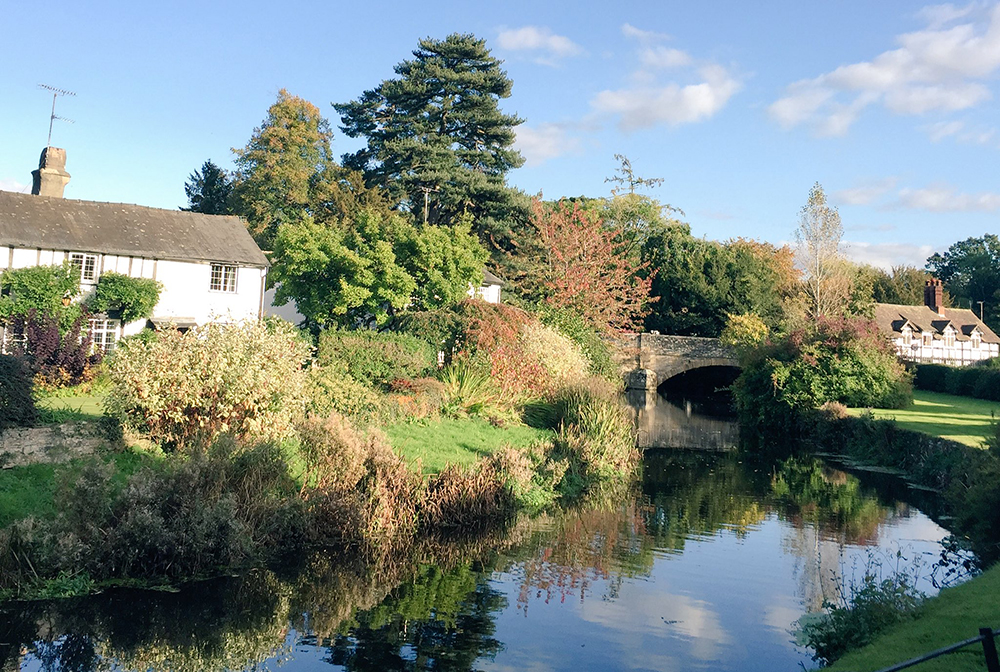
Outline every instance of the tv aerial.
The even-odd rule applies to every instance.
[[[39,84],[38,87],[52,92],[53,98],[48,137],[47,146],[51,146],[51,138],[53,127],[53,123],[56,119],[70,123],[76,123],[71,119],[55,115],[56,100],[58,96],[77,96],[74,92],[50,86],[43,84]]]

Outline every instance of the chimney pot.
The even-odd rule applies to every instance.
[[[942,283],[939,279],[933,278],[925,281],[925,288],[924,297],[925,305],[937,314],[942,315],[943,305],[943,287]]]
[[[46,147],[41,153],[38,169],[32,171],[33,182],[32,194],[59,198],[63,198],[64,189],[71,176],[65,169],[66,161],[66,149],[51,147]]]

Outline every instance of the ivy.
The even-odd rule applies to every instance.
[[[107,272],[101,275],[93,295],[88,302],[89,309],[94,312],[103,313],[112,310],[119,310],[121,322],[127,324],[142,319],[151,317],[159,300],[162,284],[154,280],[145,278],[136,278],[113,272]]]

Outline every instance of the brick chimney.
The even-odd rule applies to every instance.
[[[943,307],[943,289],[941,280],[931,278],[925,281],[925,286],[924,297],[925,305],[939,315],[943,315],[942,311]]]
[[[60,148],[46,147],[41,154],[38,169],[32,171],[33,183],[32,194],[59,198],[63,198],[64,189],[70,178],[70,174],[65,170],[66,158],[66,151]]]

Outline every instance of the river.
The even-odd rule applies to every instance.
[[[429,544],[408,561],[370,568],[318,556],[281,572],[258,570],[247,575],[194,583],[174,592],[115,589],[90,598],[0,605],[0,670],[87,672],[94,670],[423,670],[791,670],[816,667],[807,649],[794,643],[794,622],[836,596],[837,586],[876,562],[886,571],[920,566],[920,588],[934,593],[928,576],[947,531],[931,518],[935,501],[884,475],[850,472],[811,456],[754,462],[730,451],[737,434],[731,417],[706,415],[697,402],[657,397],[633,399],[645,452],[641,484],[625,495],[597,497],[577,508],[519,523],[489,538],[453,544]]]

